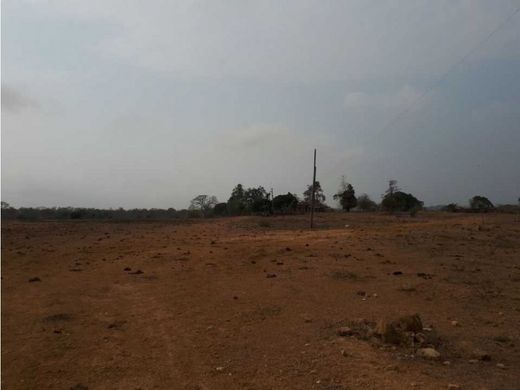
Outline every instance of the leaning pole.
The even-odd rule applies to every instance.
[[[315,192],[316,172],[316,149],[314,149],[314,153],[313,174],[312,188],[311,197],[311,209],[310,228],[312,229],[314,226],[314,218],[315,198]]]

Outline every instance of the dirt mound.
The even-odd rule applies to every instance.
[[[415,349],[432,348],[437,348],[440,344],[440,339],[435,331],[431,328],[424,328],[421,317],[417,314],[400,317],[391,321],[384,320],[374,321],[370,321],[363,319],[357,319],[348,322],[348,326],[339,328],[337,332],[339,336],[351,336],[377,344],[388,344],[396,346],[411,347]]]

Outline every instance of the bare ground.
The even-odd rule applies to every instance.
[[[520,387],[520,217],[515,215],[423,214],[416,218],[354,214],[318,215],[318,230],[308,231],[306,217],[232,218],[190,222],[2,222],[2,384],[4,389],[404,389],[446,389],[451,383],[463,389],[512,389]],[[413,346],[394,346],[336,334],[338,329],[354,319],[387,320],[418,312],[425,326],[433,329],[439,336],[440,359],[432,360],[417,357]],[[492,358],[488,361],[479,360],[483,351]]]

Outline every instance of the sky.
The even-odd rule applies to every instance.
[[[330,205],[343,175],[359,194],[366,193],[378,201],[391,178],[397,180],[401,189],[432,205],[454,202],[464,204],[474,195],[486,195],[495,203],[516,203],[520,193],[520,11],[520,0],[351,0],[339,1],[149,0],[3,0],[1,21],[2,65],[2,200],[14,206],[48,206],[150,208],[186,208],[197,194],[213,195],[226,202],[234,185],[273,187],[275,195],[291,192],[300,196],[312,179],[312,153],[317,148],[317,175]]]

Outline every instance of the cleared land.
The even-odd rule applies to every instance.
[[[5,389],[210,389],[446,389],[450,383],[464,389],[511,389],[520,387],[520,219],[519,215],[422,214],[416,218],[353,214],[318,215],[318,230],[308,231],[306,217],[233,218],[185,222],[5,222],[2,227],[2,384]],[[362,337],[357,333],[338,336],[338,328],[360,323],[394,319],[418,312],[425,327],[436,334],[435,348],[442,356],[434,360],[413,356],[417,345],[381,343],[376,337]]]

